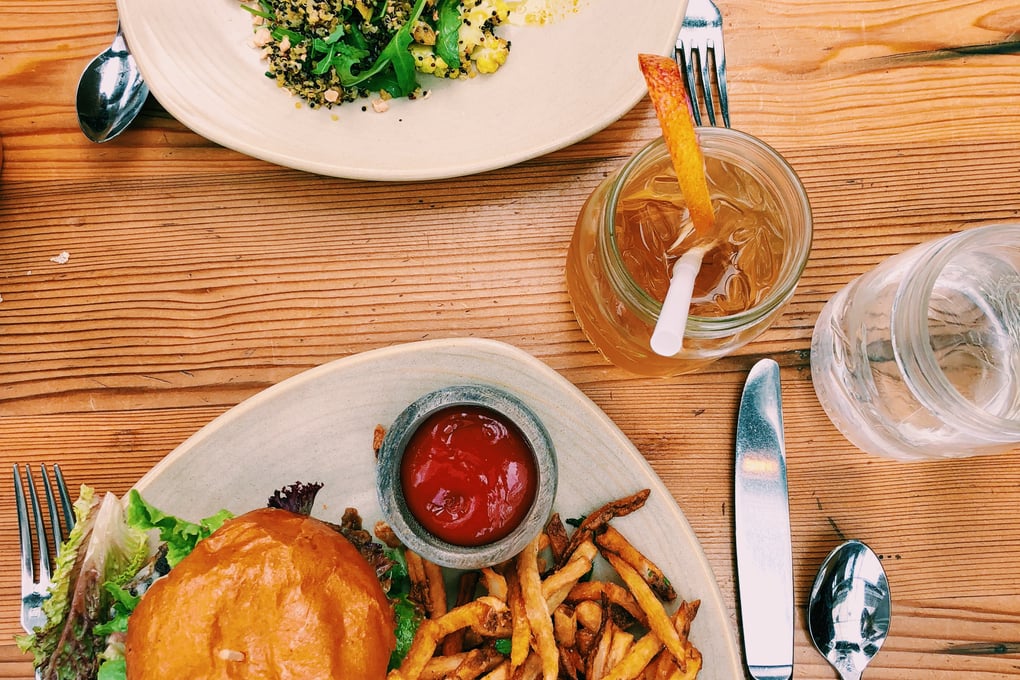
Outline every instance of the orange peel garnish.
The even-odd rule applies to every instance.
[[[638,54],[639,64],[663,134],[663,138],[670,157],[696,233],[703,238],[709,238],[713,231],[715,216],[710,197],[705,171],[704,157],[695,134],[695,124],[679,67],[674,59],[660,55]]]

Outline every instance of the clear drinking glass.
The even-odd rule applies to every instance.
[[[657,177],[653,191],[668,194],[681,211],[683,202],[668,153],[661,138],[650,143],[595,189],[581,210],[567,255],[566,280],[575,315],[586,336],[610,362],[634,373],[655,376],[677,375],[692,372],[744,345],[762,333],[773,322],[795,290],[811,249],[812,219],[806,192],[792,168],[775,150],[754,137],[729,128],[699,128],[697,134],[706,162],[709,185],[718,225],[726,219],[754,220],[764,215],[781,246],[767,276],[769,283],[761,288],[750,306],[716,316],[698,315],[694,307],[686,323],[683,350],[671,357],[658,356],[650,349],[650,338],[661,309],[661,299],[638,284],[627,265],[630,260],[617,243],[617,230],[624,200],[649,189],[644,178]],[[711,250],[701,268],[708,266]],[[745,231],[752,231],[756,225],[746,225]],[[668,287],[668,273],[661,276]]]
[[[867,452],[902,460],[949,458],[1008,451],[1020,442],[1020,224],[999,224],[972,229],[920,245],[891,258],[847,285],[827,303],[816,323],[811,348],[812,377],[819,400],[835,426],[856,446]]]

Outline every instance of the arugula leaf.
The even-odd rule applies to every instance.
[[[461,0],[441,0],[438,8],[437,35],[435,50],[435,54],[446,62],[451,69],[456,69],[460,67],[459,31],[462,24],[461,11]]]
[[[372,65],[367,69],[352,77],[341,76],[341,83],[345,88],[361,84],[379,75],[389,68],[394,70],[395,84],[400,92],[394,96],[406,96],[417,88],[413,58],[407,50],[413,40],[411,29],[420,16],[424,8],[425,0],[416,0],[406,23],[397,31]]]
[[[242,3],[241,8],[255,16],[261,17],[265,19],[272,19],[273,15],[272,13],[263,9],[257,9],[251,6]]]
[[[302,33],[280,26],[276,26],[271,29],[271,34],[274,40],[278,42],[282,40],[282,38],[286,36],[292,45],[296,45],[305,41],[309,38]]]

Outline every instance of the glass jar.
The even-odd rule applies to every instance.
[[[815,325],[811,353],[812,378],[819,401],[834,424],[854,445],[867,452],[902,460],[923,460],[1005,452],[1020,443],[1020,224],[1001,224],[972,229],[920,245],[887,260],[841,289],[824,307]]]
[[[811,251],[812,219],[807,195],[795,172],[775,150],[754,137],[729,128],[698,128],[697,134],[706,162],[716,158],[728,167],[738,168],[762,200],[769,200],[779,214],[776,221],[782,233],[783,251],[775,280],[756,305],[741,312],[717,317],[690,315],[686,323],[682,350],[672,357],[659,356],[650,349],[650,339],[661,309],[661,302],[636,283],[625,263],[616,239],[617,208],[630,180],[656,167],[671,168],[670,156],[661,138],[652,141],[596,188],[582,207],[568,251],[566,266],[566,281],[574,313],[585,335],[610,362],[633,373],[654,376],[670,376],[692,372],[730,353],[757,337],[773,322],[793,293]],[[726,178],[708,175],[714,205],[728,201]]]

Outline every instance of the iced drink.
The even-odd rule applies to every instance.
[[[617,174],[598,187],[583,207],[568,254],[567,283],[576,316],[586,335],[611,362],[638,374],[669,375],[691,372],[753,339],[769,325],[792,294],[810,250],[811,218],[806,195],[796,175],[775,151],[752,137],[730,129],[710,128],[698,131],[717,222],[696,283],[682,351],[673,357],[659,357],[649,348],[649,339],[667,290],[673,262],[690,248],[706,240],[695,235],[669,157],[659,139],[642,150]]]

